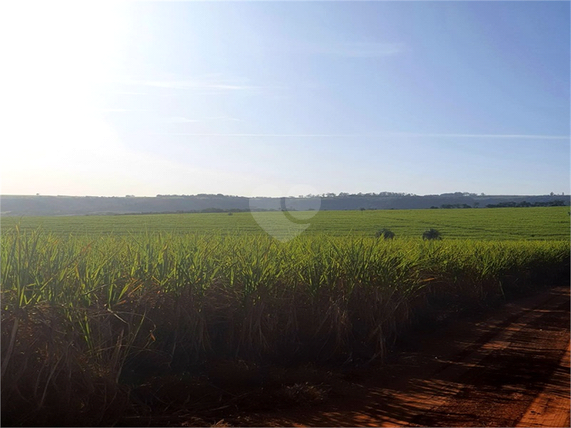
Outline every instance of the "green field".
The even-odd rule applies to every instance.
[[[570,235],[569,207],[541,208],[464,209],[410,210],[330,211],[321,211],[308,221],[309,226],[304,233],[309,235],[324,234],[331,236],[373,236],[380,228],[389,228],[399,237],[417,237],[430,228],[437,228],[446,239],[526,240],[535,239],[559,239],[568,240]],[[235,213],[231,215],[220,213],[197,214],[189,214],[87,216],[41,217],[3,217],[1,225],[4,230],[9,229],[18,224],[22,230],[40,228],[58,234],[101,234],[112,233],[118,235],[145,232],[155,232],[239,235],[266,234],[250,213]],[[278,221],[283,218],[283,213],[270,212],[257,214]]]
[[[2,218],[0,278],[2,310],[2,417],[20,424],[62,425],[61,408],[66,408],[64,425],[83,425],[98,420],[100,425],[115,425],[130,405],[128,400],[152,381],[160,385],[154,391],[159,401],[168,401],[171,391],[186,391],[185,406],[198,395],[196,385],[220,391],[220,385],[208,377],[209,363],[223,361],[252,366],[307,364],[339,364],[351,358],[382,359],[397,338],[413,324],[429,325],[444,312],[492,304],[548,285],[569,284],[569,208],[492,209],[320,212],[313,218],[307,231],[287,242],[280,242],[259,227],[251,213]],[[436,228],[444,235],[441,241],[422,241],[421,234],[429,228]],[[397,234],[394,240],[377,239],[374,232],[387,227]],[[265,222],[284,220],[282,213],[270,212],[261,214]]]

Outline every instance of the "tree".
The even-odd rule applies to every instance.
[[[423,233],[422,238],[423,236],[423,240],[440,240],[442,239],[441,234],[438,230],[431,228]]]

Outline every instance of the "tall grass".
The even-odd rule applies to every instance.
[[[260,362],[345,361],[351,358],[382,358],[390,345],[412,321],[429,318],[450,305],[464,306],[486,302],[547,284],[569,280],[569,244],[565,241],[474,241],[464,240],[425,242],[419,239],[380,240],[366,237],[302,236],[283,244],[265,236],[212,236],[176,233],[142,233],[133,235],[67,236],[15,228],[2,234],[1,263],[2,317],[2,412],[19,416],[23,407],[28,415],[46,415],[44,422],[73,423],[88,414],[95,425],[112,423],[127,404],[128,389],[124,385],[140,383],[146,377],[190,370],[206,361],[218,358],[238,358]],[[62,421],[59,406],[65,406],[69,421]]]

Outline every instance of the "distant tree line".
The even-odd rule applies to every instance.
[[[94,214],[98,215],[128,213],[132,214],[143,213],[218,212],[227,212],[231,210],[250,211],[251,206],[260,206],[255,211],[271,211],[279,197],[259,197],[251,198],[240,196],[201,193],[196,195],[188,195],[161,194],[154,197],[141,197],[130,195],[121,197],[63,196],[50,196],[2,195],[2,216],[40,215],[77,215]],[[287,211],[310,209],[304,202],[312,198],[321,198],[320,210],[326,211],[335,210],[361,210],[365,212],[369,210],[412,209],[468,208],[533,207],[569,206],[571,201],[567,195],[486,195],[463,192],[445,193],[438,195],[415,195],[411,193],[388,192],[351,194],[343,193],[329,193],[288,198]]]
[[[536,202],[532,203],[525,201],[519,203],[513,202],[503,202],[496,204],[489,204],[485,206],[488,208],[502,208],[525,207],[547,207],[566,206],[565,201],[561,200],[553,200],[555,201],[540,202]]]
[[[240,196],[230,195],[220,194],[222,193],[214,194],[209,194],[201,193],[199,194],[194,195],[178,194],[158,194],[157,193],[156,198],[180,198],[203,197],[201,198],[208,197],[214,198],[216,197],[221,198],[219,197],[230,198],[241,198]]]
[[[459,204],[445,204],[441,205],[441,208],[444,209],[464,209],[471,208],[473,207],[469,205],[464,203],[463,204],[457,203]]]
[[[99,213],[95,215],[144,215],[167,214],[188,214],[211,213],[226,213],[231,214],[236,213],[256,211],[275,211],[277,210],[272,210],[256,209],[252,210],[248,209],[234,209],[207,208],[199,210],[185,210],[163,211],[149,211],[141,212],[119,213],[115,213],[111,212],[107,213]],[[92,214],[85,214],[88,215],[94,215]]]

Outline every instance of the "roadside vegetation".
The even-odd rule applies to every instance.
[[[399,336],[415,323],[429,323],[445,312],[485,305],[541,287],[569,282],[569,240],[478,240],[454,239],[422,240],[422,231],[414,238],[379,239],[375,236],[337,236],[305,234],[283,244],[266,235],[148,231],[140,233],[67,233],[3,225],[1,241],[2,343],[2,423],[50,425],[113,425],[127,412],[143,412],[154,406],[197,406],[214,389],[233,390],[228,383],[266,385],[272,380],[265,367],[299,367],[307,363],[337,365],[383,358]],[[284,383],[282,392],[299,394],[299,383]],[[242,214],[222,217],[231,220]]]

